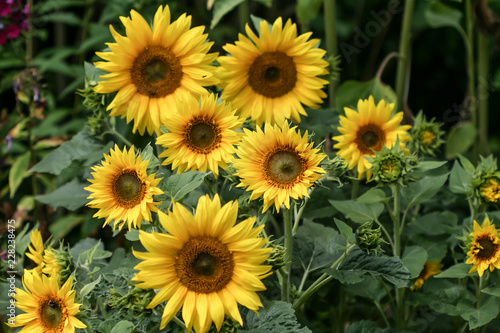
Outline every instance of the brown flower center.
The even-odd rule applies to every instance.
[[[62,301],[57,298],[51,298],[43,301],[39,308],[39,315],[44,331],[50,333],[62,332],[64,328],[64,324],[66,319],[68,315],[66,307],[62,305]]]
[[[294,185],[300,180],[306,168],[306,162],[294,149],[287,147],[282,147],[270,152],[263,161],[262,166],[265,177],[272,185],[282,188],[288,188]]]
[[[218,125],[214,123],[211,119],[207,119],[206,117],[199,117],[187,125],[184,131],[185,135],[185,142],[187,146],[197,153],[202,154],[207,154],[216,149],[220,145],[221,141],[220,129]]]
[[[126,169],[116,176],[115,180],[113,182],[112,189],[115,199],[119,205],[126,208],[130,208],[134,207],[142,201],[144,197],[146,190],[146,185],[139,177],[135,170]]]
[[[227,246],[215,238],[207,236],[200,236],[189,240],[179,252],[177,258],[175,265],[175,269],[180,282],[190,290],[195,292],[204,293],[210,293],[220,291],[231,281],[234,267],[233,257]]]
[[[373,150],[380,151],[385,141],[385,133],[378,125],[368,124],[361,127],[356,134],[355,142],[363,155],[371,155]]]
[[[476,255],[481,258],[484,259],[488,259],[492,257],[496,252],[498,248],[498,245],[493,243],[493,242],[489,237],[485,237],[478,240],[479,245],[482,247]]]
[[[130,71],[132,81],[139,93],[152,98],[157,98],[166,96],[174,92],[181,85],[181,81],[183,74],[182,67],[179,60],[170,50],[160,46],[148,46],[137,57],[134,61]]]
[[[277,51],[273,52],[266,52],[257,57],[249,68],[249,84],[254,91],[266,97],[273,98],[280,97],[290,92],[295,86],[297,79],[297,73],[296,66],[292,58],[282,52]]]

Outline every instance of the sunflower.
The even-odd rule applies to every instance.
[[[248,186],[247,191],[253,191],[250,200],[263,196],[264,200],[263,213],[274,203],[278,213],[282,203],[290,209],[290,198],[298,199],[308,195],[308,189],[326,172],[318,165],[327,156],[313,148],[313,143],[308,143],[308,131],[303,135],[296,131],[296,127],[290,128],[287,122],[280,128],[276,125],[272,126],[266,123],[264,131],[259,128],[254,132],[245,129],[245,135],[237,150],[238,159],[233,162],[241,182],[238,187]]]
[[[60,289],[56,275],[49,277],[25,270],[23,281],[24,290],[16,288],[15,293],[16,307],[27,313],[20,314],[15,317],[13,325],[9,324],[10,327],[19,327],[24,326],[20,333],[44,332],[45,333],[67,333],[74,332],[76,328],[85,328],[87,326],[74,316],[79,312],[80,304],[74,302],[75,292],[72,288],[72,278],[68,279]]]
[[[440,259],[439,261],[429,262],[425,262],[424,266],[422,270],[416,280],[414,284],[411,288],[411,290],[416,290],[422,287],[423,284],[425,280],[432,276],[442,272],[443,265]]]
[[[206,43],[207,37],[202,26],[191,28],[191,16],[181,15],[176,21],[171,22],[169,6],[160,6],[155,14],[152,29],[144,18],[133,9],[129,17],[119,17],[126,30],[126,36],[119,35],[112,26],[109,27],[116,43],[108,43],[111,52],[99,52],[95,54],[107,61],[95,62],[96,67],[111,73],[101,76],[105,80],[99,82],[95,89],[99,94],[119,91],[108,107],[112,116],[126,117],[128,122],[134,120],[133,131],[139,130],[141,136],[147,128],[149,135],[156,131],[159,135],[159,127],[171,114],[175,113],[175,100],[189,92],[199,96],[208,93],[204,87],[216,84],[213,68],[209,64],[217,58],[218,53],[207,53],[214,42]]]
[[[480,187],[480,195],[482,199],[486,202],[491,203],[495,203],[499,201],[500,199],[500,188],[499,179],[495,177],[491,177],[491,178],[486,179]]]
[[[31,243],[28,247],[29,251],[25,253],[27,257],[31,259],[37,266],[32,270],[40,274],[42,273],[43,265],[44,246],[42,237],[40,232],[38,229],[34,229],[30,234]]]
[[[238,303],[254,311],[258,310],[262,305],[256,292],[266,289],[261,280],[270,274],[271,266],[261,265],[269,256],[271,248],[261,248],[268,240],[258,237],[264,225],[254,228],[255,217],[249,218],[235,225],[238,214],[238,202],[234,201],[222,206],[218,194],[211,201],[208,195],[200,198],[194,216],[179,203],[175,203],[170,214],[159,213],[161,224],[169,234],[140,232],[139,237],[142,244],[148,252],[134,252],[135,256],[143,261],[134,268],[140,271],[132,280],[140,281],[137,287],[160,289],[147,308],[154,308],[160,303],[168,300],[163,313],[161,324],[162,329],[183,306],[182,316],[189,332],[194,325],[196,332],[207,332],[213,322],[219,331],[226,315],[243,325],[242,319],[238,308]]]
[[[209,168],[217,177],[219,166],[225,170],[228,162],[232,160],[235,150],[234,145],[239,144],[241,132],[234,131],[242,125],[243,120],[236,116],[232,108],[224,103],[217,104],[217,97],[211,94],[207,96],[202,96],[200,101],[189,95],[178,101],[177,109],[178,113],[165,120],[165,125],[169,132],[158,137],[156,143],[167,149],[158,157],[167,157],[163,164],[172,164],[173,169],[177,168],[178,173],[188,170],[194,170],[205,171]]]
[[[473,266],[468,273],[472,273],[478,271],[479,276],[482,276],[484,272],[489,267],[492,272],[495,267],[500,269],[500,239],[498,238],[498,234],[494,224],[490,225],[490,221],[487,216],[483,222],[482,227],[474,220],[473,231],[470,235],[472,239],[468,246],[469,250],[467,254],[468,258],[465,264],[473,264]]]
[[[147,172],[148,161],[143,161],[140,155],[135,157],[133,145],[128,152],[125,147],[122,153],[116,144],[114,151],[112,148],[109,155],[104,154],[105,161],[102,161],[102,165],[92,167],[92,176],[95,178],[87,180],[93,184],[84,189],[92,193],[87,199],[94,199],[86,205],[100,210],[93,217],[106,218],[104,226],[115,219],[114,230],[118,224],[120,230],[126,222],[130,231],[133,225],[136,229],[141,223],[143,219],[150,223],[151,219],[151,211],[156,212],[159,202],[153,201],[153,195],[159,195],[164,193],[157,186],[161,179],[155,178],[155,174],[148,175]]]
[[[308,40],[312,33],[307,33],[297,36],[297,27],[288,20],[283,28],[281,16],[274,23],[271,30],[266,20],[260,22],[260,37],[257,37],[247,24],[246,31],[248,38],[240,34],[239,39],[235,44],[226,44],[223,48],[232,56],[222,56],[217,59],[221,66],[217,71],[217,75],[221,80],[220,87],[224,89],[221,98],[232,102],[243,118],[250,118],[260,126],[265,122],[283,124],[286,118],[290,119],[295,122],[300,122],[300,115],[307,115],[302,104],[317,109],[327,95],[320,89],[329,82],[317,76],[327,74],[328,61],[322,59],[327,51],[314,47],[320,43],[318,39]]]
[[[371,156],[375,156],[373,151],[381,151],[383,146],[390,148],[394,145],[398,139],[402,150],[404,147],[404,143],[412,139],[407,132],[411,127],[410,125],[399,126],[403,117],[403,112],[400,112],[391,117],[391,113],[395,104],[387,104],[383,99],[376,105],[372,95],[366,100],[359,100],[358,105],[357,112],[349,108],[344,108],[346,116],[340,116],[340,127],[337,129],[343,134],[332,138],[339,142],[333,146],[339,149],[337,153],[347,164],[349,169],[353,169],[357,164],[358,176],[361,180],[365,174],[369,181],[373,173],[366,170],[371,168],[371,163],[367,161],[365,157]]]

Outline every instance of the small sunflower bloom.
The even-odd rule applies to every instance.
[[[193,327],[197,333],[206,333],[214,322],[218,332],[223,324],[226,315],[243,326],[243,321],[238,308],[238,303],[256,312],[262,305],[257,292],[266,289],[261,280],[269,275],[271,266],[261,264],[266,261],[272,248],[266,247],[267,240],[259,237],[264,225],[254,228],[256,217],[251,217],[237,224],[238,204],[235,200],[222,206],[219,196],[215,195],[212,201],[208,195],[200,198],[194,215],[179,203],[175,203],[169,215],[159,212],[160,222],[169,234],[140,232],[139,239],[148,252],[132,251],[136,257],[143,261],[134,268],[139,271],[133,280],[138,282],[137,287],[160,289],[147,308],[153,308],[167,300],[162,316],[161,329],[165,327],[182,307],[182,317],[189,332]]]
[[[25,312],[16,316],[14,320],[14,324],[7,324],[11,327],[23,327],[19,333],[39,332],[50,333],[74,333],[76,328],[84,328],[88,327],[75,317],[79,312],[80,304],[74,302],[75,292],[72,288],[72,278],[69,279],[59,288],[58,280],[55,275],[49,277],[25,270],[23,278],[23,286],[25,290],[18,288],[15,289],[15,293],[16,307]]]
[[[340,127],[337,127],[341,134],[332,138],[338,142],[333,147],[338,149],[337,155],[341,157],[348,166],[349,169],[354,169],[357,165],[358,176],[361,180],[366,175],[367,180],[371,179],[373,172],[369,170],[372,165],[366,158],[375,156],[374,151],[380,152],[384,146],[390,148],[395,145],[398,138],[401,150],[404,148],[404,143],[412,140],[407,131],[412,127],[409,125],[400,126],[403,116],[403,112],[399,112],[391,117],[391,113],[394,107],[394,103],[388,104],[383,100],[376,104],[372,95],[367,100],[358,100],[357,111],[345,107],[345,116],[340,116]]]
[[[116,43],[108,43],[111,52],[96,52],[98,56],[106,61],[95,62],[96,67],[108,72],[102,78],[94,89],[99,93],[118,92],[107,108],[112,116],[126,117],[127,123],[134,120],[133,132],[139,131],[142,136],[146,130],[150,135],[154,132],[160,135],[159,128],[170,115],[175,113],[175,102],[180,96],[189,93],[199,96],[208,93],[205,87],[217,84],[214,74],[215,70],[209,64],[217,58],[218,53],[208,53],[213,43],[207,43],[207,34],[203,34],[204,26],[191,28],[191,16],[182,15],[172,23],[168,5],[159,7],[154,17],[152,28],[140,14],[132,10],[129,17],[120,17],[126,31],[126,36],[119,35],[111,25],[110,29]]]
[[[114,229],[118,226],[120,230],[126,223],[129,229],[140,227],[142,220],[149,222],[152,220],[151,212],[158,212],[157,206],[161,202],[155,202],[153,196],[164,194],[157,186],[161,179],[155,178],[155,174],[148,175],[147,171],[148,161],[143,161],[140,155],[136,157],[133,145],[128,151],[125,147],[122,152],[116,144],[115,148],[110,150],[110,155],[104,154],[105,159],[102,164],[92,167],[92,173],[93,179],[88,179],[92,184],[84,189],[92,193],[87,199],[93,199],[87,205],[92,208],[100,209],[93,217],[106,218],[104,226],[115,220]]]
[[[328,82],[318,76],[328,74],[327,68],[329,64],[326,60],[322,59],[326,51],[316,47],[319,43],[319,39],[308,40],[313,33],[297,34],[297,26],[288,20],[284,26],[281,16],[273,24],[271,29],[267,21],[261,21],[259,26],[260,36],[256,35],[247,24],[245,29],[248,37],[241,34],[235,44],[226,44],[223,48],[231,56],[219,56],[218,61],[221,65],[217,71],[218,78],[222,81],[218,86],[223,89],[222,99],[230,101],[243,118],[251,118],[259,127],[264,123],[283,125],[285,118],[297,123],[300,122],[300,115],[307,115],[303,105],[312,108],[318,108],[327,94],[321,90]]]
[[[442,272],[443,265],[439,259],[438,261],[430,262],[425,262],[424,266],[411,289],[413,291],[421,288],[426,280],[430,277],[434,275],[438,274]]]
[[[465,264],[471,264],[473,265],[469,272],[472,273],[477,271],[480,277],[481,277],[488,268],[492,271],[496,268],[500,268],[500,241],[497,230],[494,224],[490,224],[490,220],[487,216],[481,226],[474,220],[473,231],[470,235],[472,237],[468,247],[469,250],[467,254],[468,258]]]
[[[217,177],[220,168],[227,169],[229,162],[233,160],[233,155],[235,151],[235,147],[240,141],[242,132],[235,131],[243,124],[244,120],[235,115],[235,110],[228,104],[222,103],[218,104],[216,95],[202,96],[199,101],[190,95],[186,96],[178,101],[177,108],[178,112],[163,123],[169,132],[162,135],[157,138],[156,144],[162,146],[166,149],[158,157],[165,158],[164,165],[172,164],[173,169],[177,168],[178,173],[188,170],[205,172],[208,168]]]
[[[500,183],[499,185],[500,180],[499,179],[495,177],[491,177],[491,178],[486,179],[480,187],[480,190],[479,188],[481,198],[486,202],[491,203],[497,203],[500,199]]]
[[[31,270],[40,274],[42,273],[43,265],[43,255],[45,250],[43,241],[41,233],[38,229],[31,230],[30,237],[31,242],[28,246],[29,251],[24,254],[33,261],[37,266]]]
[[[318,149],[313,148],[313,143],[308,141],[308,132],[301,136],[300,131],[296,132],[296,127],[290,128],[287,121],[281,128],[275,125],[266,124],[263,132],[258,126],[255,132],[245,129],[245,135],[237,150],[238,158],[232,163],[237,170],[236,176],[240,177],[240,183],[237,187],[247,187],[246,191],[252,191],[250,201],[263,196],[264,200],[263,213],[274,204],[278,212],[282,204],[290,209],[290,199],[300,199],[308,195],[308,189],[327,172],[318,165],[327,156]]]

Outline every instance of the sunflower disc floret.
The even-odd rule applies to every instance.
[[[466,263],[473,265],[469,272],[470,273],[477,272],[481,277],[488,268],[492,271],[496,268],[500,268],[500,241],[497,230],[494,224],[490,224],[490,219],[486,217],[481,227],[476,221],[474,221],[473,230],[470,234],[471,239],[467,246],[468,250],[467,254],[468,258]]]

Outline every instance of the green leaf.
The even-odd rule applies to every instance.
[[[341,256],[343,251],[339,249],[345,246],[345,242],[341,236],[333,228],[329,228],[317,223],[307,221],[298,228],[293,248],[293,257],[292,262],[301,267],[304,271],[309,272],[331,265],[335,260]]]
[[[472,276],[473,273],[469,273],[469,272],[472,267],[471,265],[463,263],[459,263],[459,264],[454,265],[445,270],[441,273],[433,276],[436,278],[464,278],[468,276]]]
[[[356,284],[362,282],[365,278],[364,273],[357,271],[347,271],[330,268],[331,269],[325,269],[324,272],[328,274],[343,284]]]
[[[125,238],[130,241],[134,242],[139,240],[139,231],[136,229],[132,229],[126,232],[128,233],[125,234]]]
[[[404,331],[400,331],[395,329],[387,328],[382,328],[378,327],[376,322],[366,320],[362,320],[356,322],[350,323],[345,332],[346,333],[404,333]]]
[[[421,161],[419,165],[416,171],[417,171],[420,173],[424,173],[424,172],[436,169],[446,164],[448,162],[446,161]]]
[[[322,2],[322,0],[298,0],[296,7],[296,14],[299,21],[301,23],[314,19],[317,15],[321,6]]]
[[[376,104],[383,99],[388,103],[396,103],[397,98],[395,92],[390,86],[383,83],[376,77],[368,81],[364,82],[351,80],[344,82],[338,89],[336,96],[336,109],[340,111],[347,107],[355,109],[357,108],[358,99],[367,99],[370,95],[373,96]],[[398,110],[397,105],[394,110]]]
[[[90,264],[95,260],[103,259],[111,257],[113,253],[112,252],[103,250],[103,246],[99,240],[93,247],[80,253],[79,255],[78,262],[85,265],[85,266],[90,267]]]
[[[339,114],[335,109],[331,108],[322,108],[318,109],[306,109],[307,116],[301,117],[301,121],[298,125],[299,129],[304,133],[306,129],[310,134],[314,133],[314,139],[318,140],[323,138],[329,135],[334,132],[333,128],[337,126],[339,122]]]
[[[13,198],[19,186],[24,178],[27,174],[28,169],[31,157],[31,153],[32,152],[28,151],[23,154],[17,157],[15,161],[9,171],[9,180],[10,194],[10,198]]]
[[[357,272],[361,275],[368,274],[375,278],[382,277],[393,284],[397,287],[404,287],[408,284],[408,280],[412,277],[410,271],[406,268],[398,257],[385,257],[373,255],[369,255],[365,252],[358,248],[354,248],[342,262],[338,268],[338,270],[345,271]],[[331,275],[331,268],[324,271]]]
[[[434,311],[452,316],[457,316],[462,312],[457,308],[457,304],[462,304],[471,303],[471,305],[475,298],[468,290],[466,286],[454,284],[448,280],[439,279],[432,281],[432,284],[426,282],[421,290],[422,292],[413,293],[411,297],[421,304],[425,304],[431,307]]]
[[[450,174],[450,182],[449,187],[451,192],[461,194],[468,194],[472,193],[471,176],[460,164],[458,161],[455,161]]]
[[[97,285],[101,280],[101,276],[103,275],[99,275],[97,279],[94,281],[85,285],[81,288],[80,293],[81,297],[86,297]]]
[[[419,246],[407,246],[402,257],[402,261],[405,267],[410,271],[412,279],[418,277],[422,270],[427,259],[427,253],[425,249]]]
[[[432,28],[449,27],[453,27],[459,30],[463,30],[460,24],[463,15],[461,11],[455,9],[440,2],[430,2],[424,14],[426,19],[428,23]]]
[[[357,198],[356,201],[360,203],[369,203],[367,204],[383,202],[389,200],[386,196],[384,191],[380,189],[374,188],[372,188]]]
[[[55,209],[59,207],[62,207],[67,209],[73,211],[84,206],[89,201],[87,198],[90,193],[83,189],[89,184],[80,183],[77,179],[73,179],[73,180],[67,183],[48,194],[34,196],[35,200],[45,204],[49,204],[53,208]]]
[[[109,149],[98,142],[87,134],[86,130],[82,130],[71,139],[71,140],[64,143],[31,168],[29,172],[49,173],[54,175],[58,175],[65,169],[70,166],[73,160],[84,160],[90,155],[98,153],[103,157],[102,153],[105,152],[109,153]]]
[[[448,134],[448,137],[445,148],[445,154],[447,159],[454,159],[460,154],[466,153],[476,140],[477,131],[473,124],[469,122],[466,122],[455,125]]]
[[[458,160],[459,158],[460,162],[466,171],[470,174],[474,174],[475,172],[475,168],[473,164],[464,156],[462,155],[458,155]]]
[[[75,13],[71,12],[52,12],[54,13],[45,14],[43,18],[49,22],[56,22],[63,23],[67,25],[77,26],[81,26],[82,23],[81,20]]]
[[[245,1],[243,0],[215,0],[213,10],[213,14],[210,26],[210,29],[212,29],[219,23],[223,16],[224,16],[232,10],[239,5]]]
[[[478,310],[475,308],[474,304],[467,303],[466,305],[461,307],[460,304],[458,305],[461,317],[469,323],[469,329],[472,330],[476,328],[481,327],[487,324],[492,320],[495,319],[500,312],[500,303],[496,297],[489,297],[486,301],[482,303]]]
[[[387,295],[387,291],[383,283],[382,279],[378,279],[368,275],[363,275],[363,282],[353,284],[349,284],[345,286],[348,293],[354,295],[366,298],[372,300],[376,303],[380,304],[383,298]],[[340,270],[336,272],[341,272]]]
[[[334,221],[337,226],[343,237],[347,242],[351,241],[351,238],[353,234],[353,231],[351,227],[349,226],[344,222],[336,218],[334,218]]]
[[[100,249],[104,248],[103,244],[98,241],[97,239],[91,238],[87,238],[82,240],[81,240],[71,247],[71,255],[75,264],[79,262],[81,262],[80,257],[83,252],[86,252],[96,246]]]
[[[49,227],[49,231],[53,234],[55,238],[60,239],[64,238],[73,228],[81,223],[83,219],[83,216],[75,214],[70,214],[60,218],[53,223],[51,223]]]
[[[238,332],[255,333],[269,332],[298,333],[306,333],[311,332],[307,327],[301,328],[295,316],[295,312],[292,308],[292,304],[280,301],[263,301],[263,308],[259,309],[258,313],[251,311],[248,312],[245,322],[245,329],[238,329]]]
[[[347,218],[348,218],[357,223],[365,223],[365,222],[377,219],[384,210],[384,203],[361,203],[354,200],[341,201],[333,200],[329,200],[330,204],[343,214]]]
[[[118,322],[114,328],[112,329],[110,333],[129,333],[133,332],[135,327],[134,324],[128,321],[124,320],[123,320],[119,322]]]
[[[494,284],[481,290],[483,293],[498,297],[500,297],[500,281],[497,280]]]
[[[448,177],[448,174],[434,177],[427,177],[420,180],[416,182],[412,183],[407,187],[401,189],[401,195],[403,199],[407,202],[407,209],[414,205],[420,204],[425,202],[429,200],[442,188]]]
[[[163,183],[163,187],[160,186],[166,194],[176,201],[182,200],[187,194],[195,189],[202,184],[204,179],[210,172],[191,171],[178,174],[172,175],[166,179]]]
[[[155,173],[158,169],[158,167],[160,164],[159,160],[154,153],[154,149],[149,142],[148,145],[141,151],[140,155],[143,161],[148,161],[148,163],[147,170],[148,174]]]
[[[84,66],[85,78],[87,82],[90,86],[96,86],[98,82],[104,80],[99,77],[102,75],[107,74],[107,72],[95,67],[94,63],[84,62]]]
[[[454,235],[452,234],[460,235],[462,227],[457,225],[458,219],[457,215],[449,211],[445,211],[443,212],[435,212],[428,214],[420,216],[409,224],[408,226],[412,231],[413,233],[417,233],[434,236],[435,235]]]

